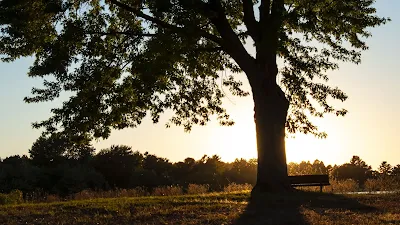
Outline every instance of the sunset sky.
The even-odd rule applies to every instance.
[[[329,116],[316,122],[320,129],[328,133],[328,138],[320,140],[311,136],[297,135],[295,139],[287,138],[287,156],[288,162],[312,161],[316,159],[322,160],[327,164],[341,164],[349,161],[353,155],[358,155],[375,169],[384,160],[393,165],[400,164],[400,78],[399,74],[400,32],[400,0],[378,0],[376,4],[379,16],[391,17],[392,21],[385,25],[371,30],[373,35],[367,42],[370,49],[363,54],[361,65],[346,64],[342,63],[339,70],[330,73],[330,85],[339,87],[349,95],[349,99],[343,103],[335,101],[334,105],[348,109],[349,113],[344,117]],[[256,158],[255,129],[253,118],[253,103],[251,97],[242,98],[230,97],[224,103],[228,111],[236,123],[234,127],[220,127],[215,119],[204,127],[194,126],[191,133],[185,133],[182,127],[165,128],[165,122],[169,119],[171,114],[166,113],[161,119],[160,123],[155,125],[147,118],[139,128],[114,131],[109,139],[93,143],[98,150],[114,144],[122,144],[132,146],[134,150],[145,151],[175,161],[182,160],[187,157],[198,159],[205,154],[210,155],[217,154],[225,161],[232,161],[236,158]],[[41,132],[30,127],[32,122],[49,118],[51,108],[60,105],[61,101],[36,104],[27,104],[23,102],[23,98],[30,95],[31,88],[40,85],[42,81],[38,79],[28,78],[26,74],[33,58],[24,58],[12,63],[0,63],[0,158],[18,154],[28,154],[28,150]],[[245,89],[249,90],[244,74],[239,76],[245,83]]]

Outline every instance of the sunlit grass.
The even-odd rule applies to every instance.
[[[104,198],[85,200],[77,200],[62,202],[31,204],[24,203],[16,205],[0,206],[0,224],[144,224],[267,224],[396,224],[400,223],[400,194],[380,195],[339,195],[323,193],[304,192],[274,195],[270,194],[251,200],[249,191],[239,191],[231,193],[214,193],[179,196],[158,196],[136,197]]]

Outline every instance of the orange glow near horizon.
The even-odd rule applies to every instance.
[[[250,109],[247,113],[244,112],[237,114],[239,118],[236,119],[237,123],[231,127],[213,127],[212,132],[208,136],[207,140],[203,143],[206,147],[209,153],[213,153],[219,155],[223,161],[231,162],[238,158],[242,158],[246,159],[257,158],[255,125],[250,115],[251,111]],[[326,164],[335,164],[347,162],[346,156],[343,157],[344,146],[346,145],[346,139],[341,136],[337,136],[338,130],[336,125],[341,123],[331,123],[327,117],[327,121],[323,121],[319,123],[321,127],[328,130],[328,134],[333,133],[326,139],[319,139],[311,135],[300,134],[296,134],[294,138],[286,138],[286,150],[287,162],[294,162],[298,163],[302,161],[308,161],[312,162],[317,159],[322,161]]]

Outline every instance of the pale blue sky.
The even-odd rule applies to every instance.
[[[295,139],[287,139],[287,156],[289,161],[313,160],[317,158],[328,164],[339,164],[349,161],[352,155],[358,155],[375,168],[384,160],[392,164],[400,164],[400,150],[398,133],[400,128],[400,97],[399,56],[400,48],[398,43],[400,32],[400,0],[378,0],[376,6],[380,16],[391,17],[392,22],[379,28],[372,29],[373,37],[367,41],[371,49],[364,53],[361,65],[342,64],[339,70],[331,73],[329,84],[340,87],[349,95],[349,99],[344,103],[337,103],[339,107],[346,107],[350,112],[345,118],[328,117],[318,122],[322,130],[327,131],[329,136],[324,140],[319,140],[308,136],[300,135]],[[226,99],[225,105],[237,124],[232,127],[221,127],[214,121],[205,127],[194,127],[192,133],[184,133],[182,127],[165,128],[164,123],[169,115],[164,116],[160,124],[154,125],[148,119],[138,128],[113,132],[111,137],[107,140],[95,143],[96,148],[103,148],[115,144],[124,144],[132,146],[134,150],[145,151],[177,161],[189,157],[199,158],[205,154],[219,154],[223,160],[231,161],[237,158],[256,158],[254,125],[253,118],[253,104],[250,97],[245,98],[231,98],[232,102]],[[33,59],[25,58],[12,63],[0,63],[0,158],[16,154],[28,154],[28,150],[39,135],[40,131],[31,129],[31,122],[48,118],[50,107],[59,105],[60,101],[51,103],[27,104],[23,102],[23,98],[29,95],[32,87],[42,84],[39,79],[28,78],[26,74]]]

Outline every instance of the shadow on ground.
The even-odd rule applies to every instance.
[[[325,193],[307,192],[298,191],[298,192],[278,194],[259,194],[256,196],[253,195],[250,200],[248,205],[242,215],[232,224],[237,225],[266,225],[270,224],[279,225],[294,224],[292,225],[311,224],[319,224],[314,220],[320,216],[327,216],[333,222],[336,218],[330,218],[329,213],[325,213],[331,210],[358,213],[369,213],[377,210],[377,209],[360,203],[355,199],[349,198],[345,196]],[[304,215],[310,215],[312,221]]]

